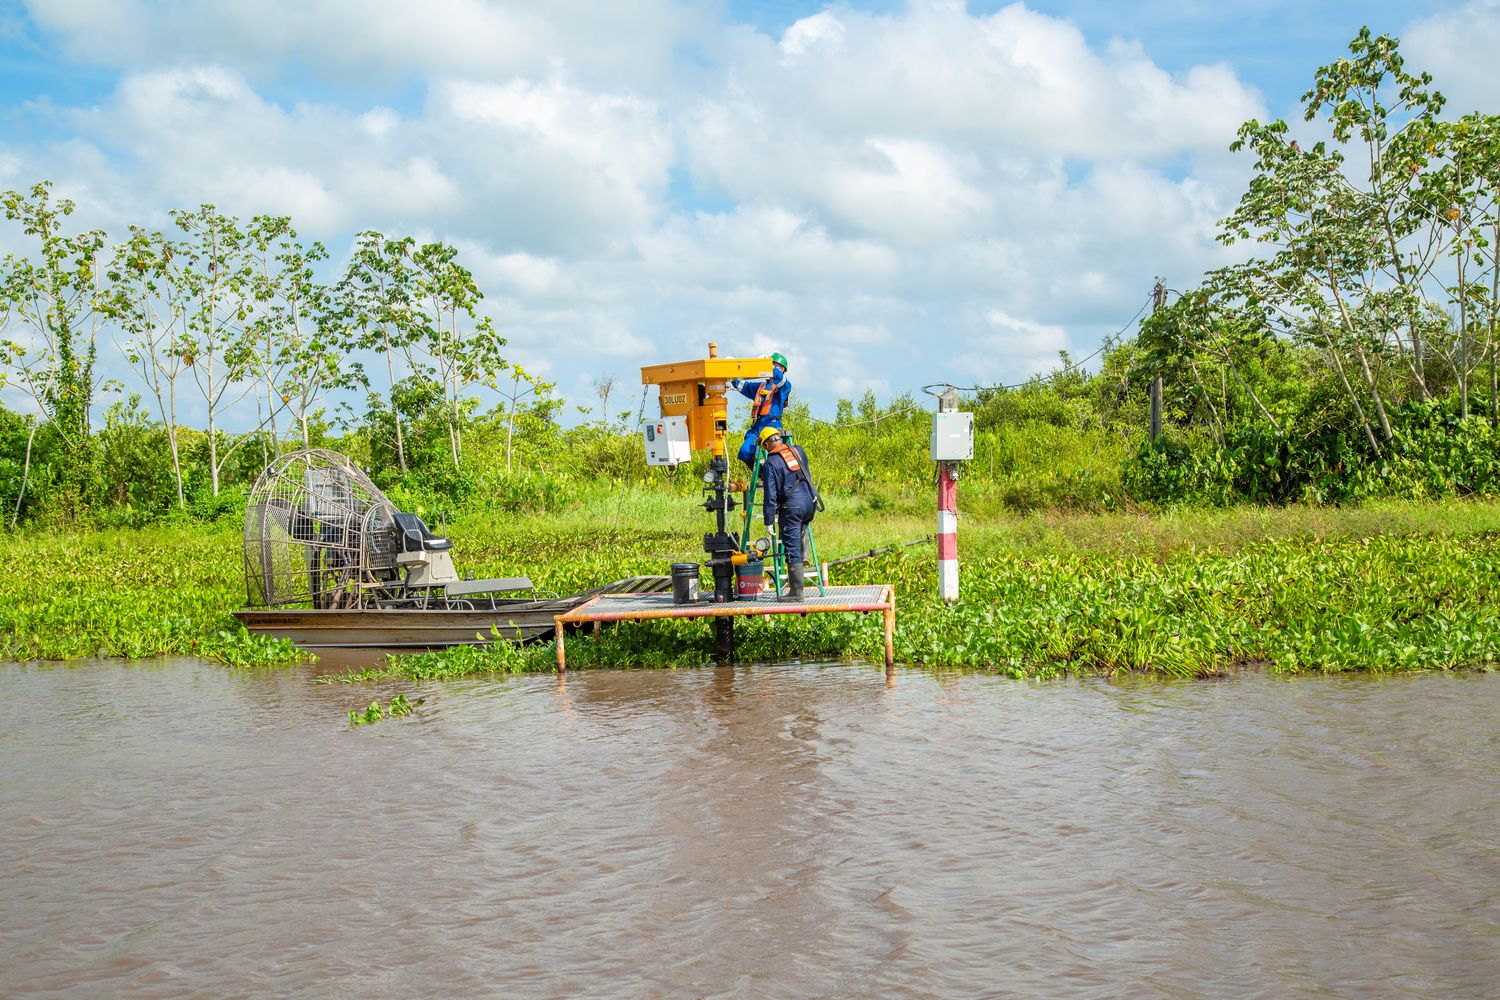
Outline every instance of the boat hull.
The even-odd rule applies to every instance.
[[[402,608],[394,609],[241,609],[233,615],[252,633],[287,639],[300,648],[427,649],[501,641],[524,642],[553,638],[556,617],[568,613],[601,593],[653,593],[670,588],[666,577],[640,577],[623,580],[580,594],[544,600],[494,599],[491,607],[471,610]]]
[[[345,647],[350,648],[436,648],[493,641],[497,629],[502,639],[523,641],[551,638],[554,627],[553,616],[569,609],[563,608],[550,611],[507,611],[502,609],[481,611],[421,610],[241,610],[234,616],[252,632],[288,639],[301,648]]]

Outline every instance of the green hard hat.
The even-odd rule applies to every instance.
[[[790,368],[785,356],[779,352],[776,352],[771,355],[772,362],[784,369]]]

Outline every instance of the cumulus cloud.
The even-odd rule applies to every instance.
[[[566,58],[577,70],[604,78],[653,76],[656,68],[670,66],[673,47],[693,40],[703,29],[706,18],[689,4],[660,0],[600,4],[584,0],[552,0],[543,7],[523,0],[429,0],[418,5],[404,0],[261,0],[252,4],[189,0],[22,0],[32,21],[76,58],[112,67],[136,68],[204,62],[236,66],[253,76],[270,75],[289,66],[305,67],[323,75],[357,83],[388,82],[410,74],[502,79],[517,75],[545,75],[559,58]]]
[[[236,213],[288,212],[305,234],[338,243],[364,227],[455,241],[487,294],[485,301],[520,362],[574,384],[581,374],[700,354],[709,339],[731,354],[781,350],[793,357],[799,391],[824,408],[834,396],[900,390],[939,379],[1013,379],[1050,365],[1061,348],[1085,354],[1135,310],[1157,273],[1188,283],[1224,258],[1211,237],[1244,180],[1224,148],[1241,120],[1265,114],[1258,95],[1222,65],[1168,73],[1131,41],[1091,45],[1073,24],[1015,4],[977,16],[958,3],[918,2],[893,15],[830,6],[772,36],[714,17],[714,7],[660,0],[605,5],[437,0],[419,9],[398,0],[269,0],[253,7],[182,0],[36,0],[29,16],[73,57],[121,69],[115,89],[87,108],[33,104],[17,113],[48,122],[52,138],[0,148],[0,170],[12,185],[51,176],[103,224],[162,223],[165,209],[212,201]],[[309,68],[345,79],[335,98],[288,100]],[[394,102],[384,88],[347,81],[419,78],[419,100]]]
[[[1218,148],[1228,141],[1239,122],[1261,110],[1260,99],[1224,66],[1196,67],[1178,79],[1156,66],[1137,45],[1114,42],[1101,52],[1092,50],[1076,26],[1015,3],[987,16],[970,15],[960,3],[916,3],[901,15],[875,15],[835,7],[789,27],[779,44],[760,35],[741,36],[735,55],[737,88],[748,98],[838,135],[855,137],[891,132],[938,141],[984,141],[1020,146],[1041,154],[1134,156],[1175,155],[1185,149]]]
[[[1068,332],[1060,325],[1043,323],[1013,315],[1002,309],[994,308],[962,318],[961,322],[966,335],[955,343],[943,359],[948,363],[930,381],[943,381],[960,385],[1017,383],[1032,375],[1044,373],[1057,366],[1060,352],[1070,348]]]
[[[1494,72],[1495,53],[1500,50],[1500,0],[1474,0],[1457,9],[1446,11],[1413,22],[1402,35],[1402,47],[1412,65],[1433,73],[1436,87],[1450,100],[1446,111],[1458,116],[1474,111],[1491,111],[1500,105],[1500,80]]]

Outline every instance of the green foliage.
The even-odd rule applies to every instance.
[[[1500,661],[1500,598],[1500,532],[1471,535],[1413,534],[1318,539],[1310,536],[1271,539],[1221,550],[1182,545],[1165,554],[1028,548],[982,540],[966,548],[962,603],[951,607],[936,600],[936,569],[930,556],[907,551],[853,566],[842,582],[894,582],[898,596],[897,659],[911,664],[990,670],[1022,678],[1138,670],[1199,677],[1252,666],[1284,671],[1396,670],[1491,665]],[[814,615],[737,622],[738,656],[744,661],[879,659],[881,638],[878,616]],[[696,666],[712,661],[711,630],[702,622],[621,623],[596,638],[582,632],[567,641],[570,668]],[[384,666],[335,678],[343,683],[395,678],[423,681],[475,674],[547,671],[555,667],[551,645],[520,647],[497,644],[390,658]]]
[[[373,701],[363,710],[351,710],[348,715],[351,728],[375,723],[387,718],[398,718],[412,714],[415,708],[423,703],[424,699],[418,699],[414,702],[408,701],[404,694],[398,694],[391,699],[386,707],[382,707],[378,700]]]
[[[316,659],[313,655],[294,646],[289,640],[253,634],[242,626],[232,630],[222,629],[202,639],[197,646],[197,655],[234,667],[245,667],[307,662]]]
[[[219,632],[238,633],[239,626],[228,613],[245,600],[236,523],[218,530],[195,526],[47,533],[30,530],[0,539],[0,559],[13,570],[0,577],[0,656],[9,659],[63,659],[99,655],[138,657],[166,654],[210,655],[229,648]]]
[[[73,510],[83,507],[84,478],[92,460],[90,411],[102,380],[97,370],[98,336],[104,312],[100,258],[106,237],[102,230],[68,234],[66,221],[76,207],[70,199],[51,200],[51,182],[38,182],[25,194],[11,190],[0,194],[0,205],[7,219],[18,224],[26,241],[24,254],[7,254],[0,264],[0,326],[20,327],[21,339],[0,339],[0,386],[14,386],[30,397],[40,420],[47,423],[65,458],[53,469],[56,482]]]
[[[1124,469],[1125,488],[1135,499],[1159,503],[1222,506],[1245,502],[1277,504],[1292,502],[1339,503],[1384,497],[1426,499],[1453,496],[1500,496],[1500,445],[1494,425],[1487,417],[1461,418],[1447,401],[1406,404],[1390,414],[1396,433],[1387,451],[1377,456],[1337,428],[1321,427],[1298,437],[1278,433],[1261,423],[1230,426],[1220,444],[1201,431],[1169,432],[1156,442],[1143,441]]]
[[[1041,513],[1000,519],[966,519],[960,541],[964,564],[963,602],[953,609],[938,602],[931,548],[911,548],[839,569],[838,583],[894,582],[898,598],[897,656],[905,662],[1050,676],[1063,672],[1161,671],[1196,675],[1262,664],[1293,670],[1479,665],[1494,662],[1500,635],[1500,504],[1471,503],[1346,509],[1290,508],[1272,515],[1244,509],[1154,516]],[[0,559],[28,570],[0,578],[0,656],[15,659],[182,654],[206,656],[235,666],[286,661],[295,654],[286,644],[247,635],[227,613],[244,601],[237,523],[0,538]],[[451,527],[457,562],[480,575],[529,574],[543,591],[569,593],[632,573],[661,573],[670,562],[694,557],[702,527],[686,498],[628,489],[619,494],[580,500],[565,513],[495,518],[481,512],[460,514]],[[877,659],[882,639],[878,616],[814,615],[738,622],[739,656],[748,661]],[[568,637],[571,666],[650,667],[699,665],[711,660],[711,630],[703,622],[633,623]],[[426,681],[471,674],[549,671],[556,665],[552,646],[494,643],[399,658],[341,680],[392,678]],[[819,550],[835,556],[908,539],[930,530],[928,516],[883,513],[819,519]]]

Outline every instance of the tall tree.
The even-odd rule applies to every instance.
[[[62,442],[68,460],[64,476],[78,499],[91,455],[91,407],[105,380],[96,369],[98,336],[107,319],[105,277],[101,260],[106,237],[99,229],[68,233],[65,223],[76,207],[71,199],[52,200],[50,182],[36,183],[27,194],[7,190],[0,198],[7,219],[20,224],[24,235],[33,241],[29,255],[7,254],[0,266],[0,310],[4,310],[0,329],[13,335],[0,341],[0,364],[7,382],[27,393],[37,410],[28,444],[22,490],[30,471],[31,445],[38,424],[45,421]]]
[[[219,212],[216,207],[207,203],[194,212],[174,211],[171,217],[184,235],[171,246],[167,261],[168,279],[177,285],[173,293],[187,301],[186,331],[177,348],[192,381],[205,403],[212,491],[216,497],[220,491],[223,469],[230,457],[252,437],[225,438],[219,426],[222,413],[245,398],[253,388],[254,346],[251,328],[257,310],[255,277],[246,234],[236,218]]]
[[[601,406],[601,423],[608,425],[608,401],[617,383],[616,376],[607,373],[594,377],[591,381],[596,394],[600,400]]]
[[[132,226],[129,240],[118,248],[112,262],[110,307],[122,335],[118,347],[152,394],[167,439],[172,461],[179,510],[186,508],[180,448],[180,426],[177,413],[178,382],[186,368],[184,346],[188,333],[188,317],[192,304],[170,274],[170,261],[176,249],[164,235]]]
[[[470,387],[484,383],[498,389],[496,376],[508,366],[499,351],[507,341],[497,334],[489,317],[478,316],[475,311],[482,296],[470,272],[457,262],[457,249],[442,243],[428,243],[414,252],[412,260],[421,301],[418,312],[421,336],[413,339],[410,346],[423,350],[424,360],[411,359],[413,371],[431,371],[441,387],[444,419],[448,432],[451,458],[456,470],[461,465],[463,420],[470,405],[464,395]]]
[[[1473,113],[1453,122],[1439,122],[1432,130],[1428,149],[1436,158],[1435,167],[1425,175],[1421,197],[1416,208],[1444,226],[1449,257],[1455,269],[1446,290],[1451,307],[1451,314],[1443,317],[1443,326],[1454,334],[1441,349],[1459,388],[1461,417],[1469,416],[1470,376],[1488,361],[1492,420],[1496,415],[1496,324],[1500,303],[1500,177],[1500,116]]]
[[[339,364],[348,345],[339,335],[345,327],[334,312],[332,292],[315,278],[315,267],[329,256],[321,242],[304,247],[287,216],[257,216],[246,231],[252,265],[256,312],[250,327],[251,362],[262,398],[273,449],[279,446],[280,437],[276,416],[284,409],[293,410],[305,447],[308,442],[307,417],[325,389],[355,382],[363,375],[355,364]]]
[[[388,376],[389,402],[399,467],[404,474],[409,469],[400,404],[400,380],[397,374],[397,360],[423,332],[413,310],[416,277],[410,262],[416,241],[409,237],[392,240],[374,230],[358,234],[350,263],[337,291],[339,307],[347,323],[358,331],[357,345],[382,354]]]
[[[558,403],[550,399],[550,393],[555,387],[554,383],[547,382],[528,372],[518,364],[512,364],[509,369],[512,376],[510,388],[500,390],[503,397],[506,416],[506,472],[509,476],[513,470],[513,442],[518,417],[522,414],[521,401],[534,394],[540,407],[535,414],[541,419],[549,419]]]
[[[1408,72],[1394,38],[1372,35],[1366,27],[1350,43],[1350,55],[1318,69],[1313,88],[1303,95],[1305,119],[1325,121],[1330,138],[1303,149],[1283,121],[1245,123],[1231,148],[1253,152],[1256,173],[1220,238],[1227,244],[1250,239],[1274,249],[1270,256],[1220,271],[1211,280],[1219,291],[1286,319],[1319,344],[1342,383],[1371,405],[1382,439],[1393,437],[1386,396],[1393,391],[1430,399],[1432,388],[1428,367],[1434,316],[1448,304],[1454,282],[1441,270],[1454,236],[1449,220],[1431,211],[1424,174],[1442,154],[1438,115],[1445,103],[1427,75]]]

